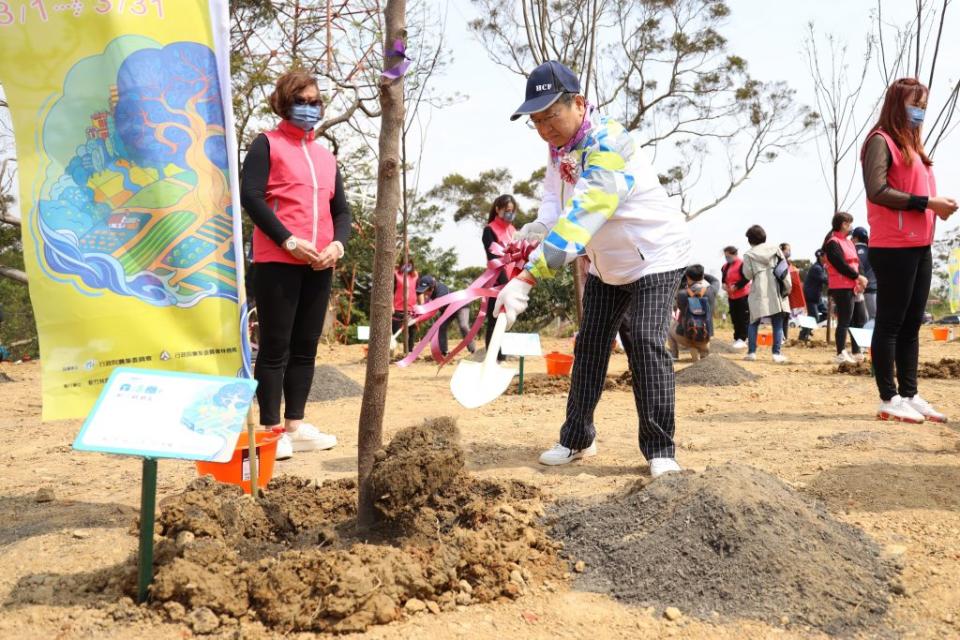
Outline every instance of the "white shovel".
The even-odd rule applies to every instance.
[[[452,394],[459,403],[468,409],[477,408],[499,397],[508,387],[517,370],[500,366],[496,360],[506,328],[506,315],[502,312],[498,317],[483,362],[475,362],[465,359],[460,361],[451,379],[450,386]]]

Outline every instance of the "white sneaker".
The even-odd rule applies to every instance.
[[[563,465],[584,457],[590,457],[598,454],[595,440],[590,446],[584,449],[570,449],[558,443],[548,450],[542,453],[539,458],[539,463],[550,466]]]
[[[855,362],[851,355],[845,350],[835,356],[834,361],[835,364],[852,364]]]
[[[922,424],[925,420],[924,415],[917,411],[913,406],[898,395],[896,395],[888,401],[882,401],[877,411],[877,418],[881,420],[896,421],[917,424]]]
[[[924,417],[928,421],[939,423],[947,423],[948,419],[945,415],[935,410],[930,403],[917,394],[911,398],[904,398],[903,402],[908,405]]]
[[[678,472],[683,470],[674,458],[654,458],[649,461],[650,474],[652,478],[657,478],[667,473]]]
[[[788,358],[781,354],[773,354],[772,357],[774,363],[781,364],[788,362]]]
[[[737,340],[732,343],[732,348],[736,350],[740,350],[746,348],[748,346],[746,342],[742,340]]]
[[[301,423],[296,431],[286,433],[285,436],[289,437],[294,452],[302,452],[316,450],[325,450],[330,449],[336,446],[337,440],[336,436],[324,433],[317,430],[314,426],[307,423]]]
[[[287,433],[283,433],[277,443],[275,460],[286,460],[292,458],[293,454],[293,447],[291,439]]]
[[[855,363],[863,363],[865,360],[865,355],[862,351],[857,353],[851,354],[851,357]]]
[[[749,353],[744,356],[744,360],[747,361],[756,361],[757,358],[756,353]]]

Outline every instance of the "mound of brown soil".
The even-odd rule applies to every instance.
[[[627,494],[586,508],[563,507],[552,530],[563,541],[570,559],[586,561],[586,570],[578,581],[586,589],[607,592],[621,600],[660,607],[674,606],[702,617],[714,613],[776,622],[783,616],[832,634],[849,632],[876,623],[885,611],[895,569],[881,561],[878,547],[857,528],[835,521],[820,505],[810,502],[773,476],[747,466],[727,464],[698,473],[671,474]]]
[[[555,554],[559,545],[548,538],[539,522],[544,513],[538,490],[522,483],[481,481],[462,473],[463,452],[456,443],[457,429],[451,419],[440,419],[402,430],[379,456],[372,475],[380,494],[376,504],[385,516],[376,531],[356,531],[356,485],[351,480],[318,484],[288,476],[272,481],[263,499],[255,501],[235,487],[201,478],[162,505],[151,600],[159,615],[177,619],[196,617],[211,621],[214,628],[247,626],[256,621],[278,631],[351,632],[425,610],[452,610],[457,606],[522,596],[531,580],[561,579],[562,567]],[[125,565],[87,577],[85,585],[62,584],[63,592],[134,593],[135,558]]]
[[[311,387],[308,396],[308,402],[319,402],[336,400],[342,398],[357,397],[362,396],[363,387],[342,373],[334,367],[327,365],[320,365],[316,367]]]
[[[784,347],[791,348],[797,348],[820,349],[826,348],[829,346],[826,341],[813,339],[809,340],[800,340],[792,337],[785,342]]]
[[[953,379],[960,378],[960,359],[945,358],[936,363],[924,362],[919,364],[918,373],[919,377],[939,379]]]
[[[555,395],[568,393],[570,388],[570,376],[549,376],[545,374],[530,374],[524,376],[524,382],[523,393],[533,395]],[[628,391],[632,390],[631,379],[631,372],[628,370],[615,376],[608,376],[605,381],[604,390],[624,390]],[[519,378],[516,376],[504,395],[517,395],[519,388]]]
[[[836,373],[859,376],[872,376],[871,367],[869,362],[863,361],[865,362],[842,363],[837,366]]]
[[[401,514],[415,512],[432,496],[449,483],[462,471],[464,464],[464,454],[459,444],[459,433],[452,418],[445,417],[427,421],[420,425],[402,430],[393,439],[386,450],[378,453],[378,462],[371,475],[371,485],[376,496],[376,506],[387,517],[397,519]]]
[[[716,386],[733,386],[754,380],[758,377],[742,367],[719,356],[712,355],[701,359],[676,374],[676,385]]]

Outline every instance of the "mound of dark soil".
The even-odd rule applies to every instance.
[[[457,430],[452,419],[439,419],[403,430],[379,455],[372,472],[377,488],[385,492],[375,501],[384,518],[375,530],[358,531],[356,523],[357,488],[353,480],[317,483],[288,476],[271,481],[264,497],[255,501],[235,486],[218,484],[208,477],[195,480],[184,492],[165,500],[160,509],[151,602],[155,615],[175,621],[203,618],[219,632],[233,634],[259,623],[277,632],[354,632],[424,610],[439,612],[466,605],[521,597],[532,580],[562,580],[563,567],[556,554],[560,545],[549,538],[540,523],[544,513],[539,490],[523,483],[478,480],[462,472],[464,454],[456,442]],[[67,600],[100,608],[135,592],[136,558],[90,575],[52,577],[50,586]],[[43,595],[26,583],[14,591],[16,602],[29,602]]]
[[[534,374],[525,374],[524,379],[523,394],[538,395],[555,395],[568,393],[570,388],[570,376],[552,376],[536,373]],[[628,391],[632,390],[631,379],[631,372],[628,370],[615,376],[608,376],[605,381],[604,390],[624,390]],[[517,395],[519,388],[519,378],[515,377],[504,395]]]
[[[734,386],[754,380],[758,377],[742,367],[720,356],[712,355],[701,359],[676,374],[676,385],[714,386]]]
[[[342,373],[334,367],[327,365],[320,365],[316,367],[311,388],[308,395],[308,402],[319,402],[330,401],[345,398],[362,396],[363,387]]]
[[[846,633],[874,624],[885,611],[895,569],[881,561],[878,547],[858,529],[833,519],[819,504],[812,503],[773,476],[746,466],[728,464],[699,473],[670,474],[625,495],[584,508],[563,506],[552,528],[572,560],[584,560],[587,567],[578,582],[586,589],[608,592],[620,600],[660,607],[675,606],[694,615],[707,616],[714,611],[734,617],[748,617],[777,622],[783,615],[831,634]]]

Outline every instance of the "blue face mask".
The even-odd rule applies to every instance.
[[[516,212],[504,212],[502,216],[507,223],[511,223],[515,220],[516,216]]]
[[[925,116],[925,110],[919,107],[913,106],[906,106],[906,113],[908,122],[912,128],[918,128],[923,124]]]
[[[319,105],[295,104],[290,108],[289,115],[289,119],[291,123],[305,131],[311,131],[317,125],[321,118],[321,109]]]

